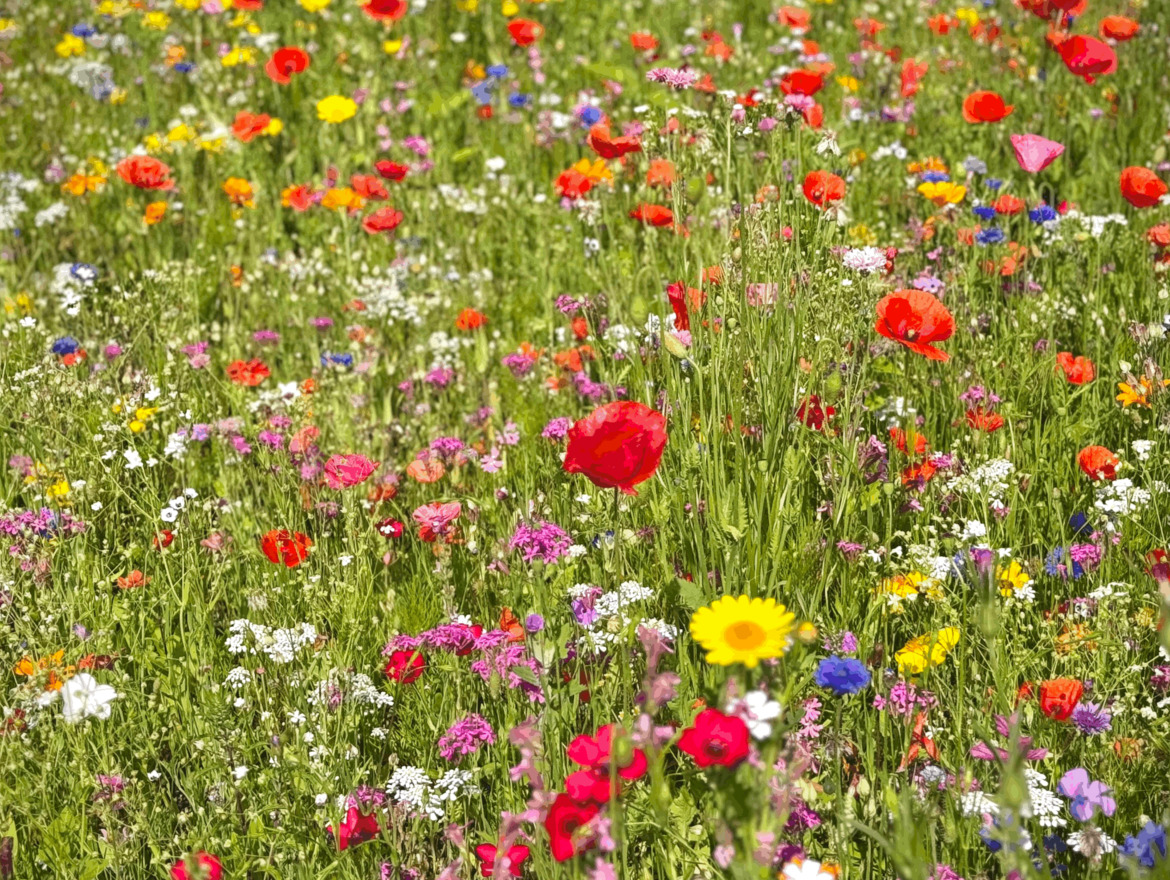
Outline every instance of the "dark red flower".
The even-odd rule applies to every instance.
[[[684,731],[678,743],[680,749],[691,756],[699,767],[703,768],[714,765],[734,767],[747,757],[749,749],[749,731],[744,721],[740,717],[726,715],[715,708],[707,708],[697,716],[691,726]]]
[[[198,870],[188,869],[185,861],[181,860],[171,867],[171,880],[192,880],[196,877],[206,878],[206,880],[221,880],[223,873],[221,863],[217,856],[201,851],[193,855]]]
[[[389,518],[379,522],[376,527],[380,535],[388,539],[396,539],[401,537],[404,532],[404,525],[400,520]]]
[[[490,844],[481,844],[475,848],[475,853],[480,862],[480,872],[482,877],[489,878],[494,875],[497,852],[497,846]],[[506,855],[508,862],[507,870],[512,877],[522,877],[522,864],[531,856],[529,847],[522,845],[512,845]]]
[[[425,658],[418,650],[397,650],[392,652],[389,659],[384,668],[384,672],[390,680],[405,684],[412,684],[422,675],[426,665]]]
[[[583,473],[599,488],[618,488],[626,494],[636,495],[634,486],[652,477],[658,468],[667,441],[666,420],[662,414],[638,402],[620,401],[602,405],[572,426],[568,433],[568,445],[563,467],[568,473]]]
[[[1094,84],[1097,76],[1114,73],[1117,68],[1117,57],[1112,47],[1098,38],[1082,35],[1077,35],[1068,38],[1059,43],[1057,50],[1069,71],[1076,76],[1081,77],[1089,85]]]
[[[558,794],[547,814],[544,824],[550,840],[550,850],[553,857],[557,862],[563,862],[592,845],[593,837],[582,829],[599,813],[600,807],[595,803],[577,804],[568,794]]]
[[[667,207],[654,204],[642,203],[629,212],[628,217],[656,227],[664,227],[671,226],[674,221],[673,212]]]
[[[337,839],[339,849],[344,850],[351,846],[362,843],[374,838],[381,831],[375,812],[363,813],[357,805],[348,807],[345,819],[341,823],[340,832]],[[331,824],[325,828],[328,834],[333,835],[333,828]]]
[[[818,395],[813,394],[808,396],[801,404],[796,413],[797,420],[808,427],[821,432],[824,428],[825,422],[836,413],[835,407],[823,405]]]
[[[811,96],[820,91],[824,84],[823,76],[815,71],[804,69],[797,69],[784,74],[779,83],[781,91],[786,95],[795,95]]]
[[[395,21],[400,19],[406,14],[408,6],[405,0],[370,0],[363,5],[363,9],[368,16],[376,20],[385,21]]]
[[[1039,688],[1039,700],[1041,711],[1048,717],[1061,722],[1068,720],[1084,693],[1084,686],[1080,680],[1065,678],[1060,678],[1043,682]]]
[[[388,160],[380,160],[373,165],[378,174],[385,179],[395,182],[403,181],[409,172],[409,166]]]
[[[265,65],[264,69],[269,78],[278,84],[285,85],[291,81],[291,77],[306,70],[310,64],[310,55],[299,47],[283,47],[277,49]]]
[[[362,222],[363,229],[370,234],[390,233],[405,219],[403,213],[387,205],[371,213]]]
[[[680,281],[668,285],[667,290],[668,301],[675,315],[675,330],[690,330],[690,309],[699,310],[706,302],[706,293],[700,289],[687,287],[684,282]]]

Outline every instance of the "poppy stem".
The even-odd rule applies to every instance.
[[[613,508],[612,517],[613,543],[618,577],[624,576],[624,550],[621,540],[620,515],[620,490],[616,487],[613,488]]]

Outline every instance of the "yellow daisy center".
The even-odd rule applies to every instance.
[[[741,620],[732,624],[725,629],[723,635],[728,646],[735,650],[751,650],[760,646],[766,639],[766,631],[758,624],[751,621]]]

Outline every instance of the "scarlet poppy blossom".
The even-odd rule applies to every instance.
[[[170,873],[172,880],[192,880],[196,877],[203,877],[207,880],[222,880],[223,874],[221,862],[216,855],[201,851],[194,855],[194,861],[198,867],[194,870],[189,869],[185,861],[181,860],[171,867]]]
[[[369,214],[362,222],[363,229],[370,234],[390,233],[405,219],[403,213],[389,206],[385,206]]]
[[[495,870],[498,848],[492,844],[481,844],[475,848],[476,857],[480,860],[480,873],[483,878],[490,878],[495,876]],[[513,845],[508,850],[506,854],[508,874],[513,877],[521,877],[523,864],[531,856],[529,847],[522,845]]]
[[[1048,717],[1061,722],[1067,721],[1075,709],[1084,693],[1084,685],[1080,680],[1065,678],[1059,678],[1041,683],[1039,690],[1039,702],[1041,710]]]
[[[1116,469],[1120,462],[1117,456],[1104,446],[1094,445],[1083,448],[1078,455],[1078,465],[1084,474],[1094,481],[1104,480],[1111,481],[1116,478]]]
[[[579,804],[566,794],[562,793],[557,795],[545,818],[544,826],[549,836],[551,853],[555,861],[562,862],[589,848],[594,842],[592,837],[584,828],[600,811],[600,806],[593,802]]]
[[[667,297],[675,316],[675,330],[690,330],[690,309],[699,310],[705,304],[706,298],[705,292],[699,289],[687,287],[683,282],[679,281],[667,286]]]
[[[376,175],[358,174],[352,174],[350,180],[350,186],[357,195],[364,199],[375,201],[380,201],[389,198],[389,193],[380,179]]]
[[[646,184],[651,187],[660,187],[668,189],[673,185],[676,177],[676,170],[674,164],[668,159],[653,159],[650,164],[646,176]]]
[[[659,43],[653,34],[645,32],[636,32],[629,35],[629,40],[632,47],[637,51],[652,51],[658,48]]]
[[[813,394],[808,396],[800,405],[796,412],[796,417],[799,422],[816,431],[823,431],[826,423],[836,412],[834,407],[824,405],[818,395]]]
[[[278,84],[285,85],[290,83],[292,77],[307,70],[310,65],[310,56],[306,51],[298,47],[282,47],[277,49],[266,63],[264,69],[269,78]]]
[[[784,74],[779,83],[781,91],[786,95],[802,95],[811,97],[824,87],[824,79],[819,73],[806,69],[797,69]]]
[[[267,114],[253,114],[242,110],[236,116],[233,122],[232,129],[233,135],[243,143],[248,143],[255,137],[263,133],[271,123],[271,117]]]
[[[912,436],[900,427],[890,427],[889,434],[891,441],[897,449],[905,454],[910,455],[910,442],[913,438],[914,449],[913,454],[918,455],[924,454],[928,445],[927,437],[917,432],[912,432]]]
[[[1081,78],[1089,85],[1095,84],[1097,76],[1111,74],[1117,70],[1117,56],[1111,46],[1096,38],[1084,35],[1075,35],[1060,42],[1057,50],[1066,66],[1072,74]]]
[[[509,33],[515,44],[520,47],[526,47],[536,42],[544,35],[545,29],[539,22],[521,18],[513,18],[507,26]]]
[[[629,217],[649,225],[661,228],[671,226],[674,221],[673,212],[667,207],[654,204],[642,203],[629,212]]]
[[[455,322],[456,329],[463,331],[469,331],[476,330],[484,326],[488,323],[488,319],[486,315],[472,308],[468,307],[461,310]]]
[[[993,123],[1004,119],[1014,111],[1014,106],[1006,104],[1000,95],[991,91],[976,91],[967,96],[963,103],[962,111],[963,117],[968,123]]]
[[[776,12],[776,19],[779,24],[801,32],[808,30],[811,20],[811,14],[808,9],[792,6],[783,6]]]
[[[1149,243],[1160,249],[1164,249],[1170,247],[1170,224],[1162,223],[1147,229],[1146,238]]]
[[[1011,194],[1005,194],[1000,196],[991,203],[991,206],[997,214],[1012,216],[1021,212],[1027,207],[1024,200]]]
[[[1099,26],[1099,32],[1103,37],[1120,42],[1125,42],[1136,36],[1140,29],[1140,23],[1128,17],[1120,15],[1111,15],[1102,19]]]
[[[1135,208],[1144,208],[1151,207],[1159,203],[1161,197],[1167,194],[1168,190],[1167,184],[1160,179],[1154,172],[1147,168],[1139,166],[1129,166],[1121,172],[1119,183],[1122,196]]]
[[[235,0],[234,8],[241,11],[262,11],[264,7],[264,0]]]
[[[406,14],[408,6],[405,0],[369,0],[363,6],[364,13],[373,19],[381,21],[395,21],[400,19]]]
[[[809,172],[804,181],[802,187],[803,194],[808,201],[817,207],[823,209],[833,202],[844,199],[846,188],[844,180],[836,174],[821,170]]]
[[[425,658],[418,650],[396,650],[391,653],[383,671],[390,680],[404,684],[412,684],[422,676],[426,666]]]
[[[261,550],[272,564],[282,564],[289,568],[295,568],[308,558],[308,552],[313,544],[312,540],[305,534],[284,529],[274,529],[265,533],[261,540]]]
[[[928,64],[924,62],[918,62],[912,58],[908,58],[903,61],[900,76],[901,85],[900,92],[903,97],[911,97],[918,93],[921,79],[928,72]]]
[[[598,407],[589,415],[575,423],[568,432],[568,443],[563,468],[567,473],[582,473],[600,488],[619,488],[624,494],[637,495],[634,486],[652,477],[657,469],[667,442],[666,418],[659,412],[635,401],[615,401]]]
[[[1074,356],[1069,352],[1059,352],[1056,359],[1056,371],[1062,373],[1069,383],[1075,385],[1082,385],[1091,382],[1095,377],[1095,366],[1091,360],[1083,356]]]
[[[573,168],[569,168],[561,173],[554,182],[554,187],[561,196],[572,201],[579,199],[590,192],[593,187],[592,179]]]
[[[569,758],[584,768],[569,775],[565,781],[566,791],[572,799],[578,803],[596,802],[607,803],[618,793],[611,783],[611,767],[618,779],[630,781],[639,779],[647,772],[648,764],[645,753],[628,742],[628,734],[612,725],[605,725],[599,728],[595,737],[584,735],[576,737],[567,748],[566,753]],[[615,736],[627,739],[615,753]]]
[[[257,359],[253,359],[246,362],[242,360],[233,361],[226,368],[226,373],[230,381],[235,384],[247,387],[253,387],[258,385],[270,375],[270,370],[263,362]]]
[[[641,152],[642,148],[641,142],[637,137],[629,136],[611,137],[609,125],[603,123],[596,123],[589,129],[588,144],[600,157],[608,160],[618,158],[630,153]]]
[[[153,157],[142,155],[133,155],[122,160],[116,167],[116,171],[125,182],[140,189],[149,190],[172,190],[176,184],[169,177],[171,169],[164,163]]]
[[[966,421],[969,427],[985,433],[993,433],[1003,426],[1004,420],[1001,415],[992,411],[988,411],[981,406],[966,411]]]
[[[691,726],[684,731],[678,743],[680,749],[692,757],[700,768],[716,765],[733,768],[747,757],[749,749],[749,731],[744,721],[740,717],[726,715],[715,708],[707,708],[697,716]]]
[[[380,827],[375,812],[364,813],[356,804],[348,808],[345,818],[341,824],[337,839],[339,851],[373,839],[379,833]],[[333,829],[331,825],[325,828],[329,835],[333,836]]]
[[[379,160],[374,166],[377,173],[382,177],[393,182],[400,182],[405,179],[409,172],[409,166],[389,160]]]
[[[929,292],[916,290],[898,290],[880,300],[876,307],[877,317],[875,331],[885,337],[893,340],[909,349],[930,359],[944,362],[949,360],[949,355],[935,347],[932,343],[948,339],[953,335],[955,326],[953,317],[943,304]]]

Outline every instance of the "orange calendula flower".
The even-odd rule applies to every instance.
[[[164,201],[158,201],[148,204],[144,212],[143,221],[146,225],[151,226],[156,224],[162,220],[165,216],[168,204]]]
[[[222,189],[229,198],[233,205],[250,208],[254,207],[254,191],[251,185],[245,178],[231,177],[224,182]]]
[[[106,182],[106,178],[99,175],[89,175],[82,173],[76,173],[66,180],[61,187],[62,191],[75,196],[81,196],[88,192],[97,192]]]

